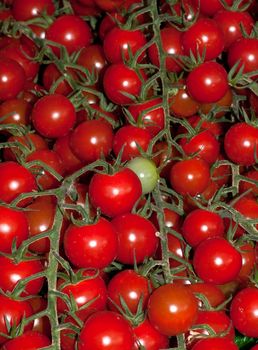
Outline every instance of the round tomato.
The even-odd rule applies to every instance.
[[[31,331],[27,331],[25,332],[21,335],[13,339],[8,341],[3,345],[2,350],[15,350],[21,348],[24,350],[37,350],[51,345],[51,342],[49,338],[45,335],[39,332],[32,330]]]
[[[55,9],[55,8],[54,4],[52,0],[27,0],[25,4],[23,0],[14,0],[12,5],[12,9],[11,9],[13,17],[18,21],[26,21],[35,17],[39,17],[44,10],[48,15],[52,15],[54,13]]]
[[[194,323],[197,317],[198,311],[198,301],[188,287],[180,284],[166,284],[154,290],[149,299],[148,306],[148,317],[151,323],[160,333],[168,336],[172,336],[187,332]]]
[[[212,338],[204,339],[198,341],[194,346],[192,349],[193,350],[237,350],[239,349],[237,345],[234,342],[234,341],[224,337],[216,337]]]

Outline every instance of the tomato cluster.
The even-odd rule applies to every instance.
[[[35,349],[68,350],[156,350],[165,349],[186,350],[218,350],[257,349],[258,329],[258,202],[258,125],[258,6],[256,0],[4,0],[0,6],[0,264],[0,350]]]

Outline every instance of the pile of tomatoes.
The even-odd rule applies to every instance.
[[[256,0],[3,0],[0,6],[0,326],[0,350],[34,349],[91,350],[217,350],[258,349],[258,243],[258,160],[258,5]]]

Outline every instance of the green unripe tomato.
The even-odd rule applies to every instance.
[[[154,162],[153,161],[146,158],[140,157],[136,157],[129,161],[126,165],[126,167],[130,168],[138,177],[140,179],[142,186],[142,193],[145,194],[150,193],[155,187],[159,178],[159,174],[156,166]]]

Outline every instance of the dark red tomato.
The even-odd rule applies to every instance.
[[[169,347],[169,340],[167,336],[162,334],[155,329],[148,320],[147,317],[145,320],[133,329],[136,340],[135,343],[133,350],[139,350],[141,346],[142,347],[147,350],[157,350],[164,349]]]
[[[64,350],[72,350],[76,349],[77,344],[76,346],[78,335],[78,333],[74,330],[70,328],[66,328],[61,330],[60,335],[61,349]],[[75,320],[73,316],[67,315],[69,316],[64,317],[64,318],[63,322],[65,323],[69,323],[68,322],[78,327],[79,327],[78,323]]]
[[[196,247],[199,243],[208,238],[213,237],[219,236],[223,237],[225,230],[224,224],[223,220],[219,214],[208,210],[202,209],[195,209],[188,214],[184,220],[182,227],[182,234],[185,239],[190,246]]]
[[[190,194],[188,195],[194,196],[202,192],[206,189],[209,184],[210,178],[210,169],[208,163],[202,159],[194,158],[192,159],[188,159],[179,161],[174,164],[171,169],[170,174],[170,183],[173,189],[180,194],[185,195]]]
[[[107,60],[111,63],[121,63],[128,60],[130,57],[130,55],[134,56],[138,54],[138,52],[146,43],[146,39],[144,34],[139,30],[131,30],[123,29],[118,27],[114,27],[111,31],[108,32],[103,41],[103,47],[105,56]],[[142,52],[138,57],[137,62],[142,61],[146,53]]]
[[[258,195],[258,186],[255,184],[247,181],[241,180],[239,186],[239,192],[241,193],[245,193],[246,191],[250,191],[245,195],[247,195],[251,197],[257,197]],[[251,170],[243,174],[247,179],[258,181],[258,170]]]
[[[101,311],[95,313],[91,316],[88,319],[84,324],[84,325],[79,336],[78,350],[122,350],[132,350],[134,342],[134,337],[133,330],[131,326],[127,320],[121,315],[117,313],[109,311]]]
[[[25,4],[23,0],[14,0],[11,8],[12,16],[18,21],[26,21],[33,18],[33,17],[37,17],[41,16],[42,13],[45,12],[49,15],[50,15],[54,14],[55,8],[54,4],[52,0],[27,0]]]
[[[120,105],[126,105],[132,103],[140,94],[143,82],[145,80],[143,76],[139,76],[135,70],[126,65],[122,63],[115,64],[111,64],[106,70],[104,74],[103,81],[104,92],[111,102]]]
[[[51,345],[51,342],[49,338],[45,335],[39,332],[31,330],[32,331],[27,331],[25,332],[21,335],[13,339],[8,341],[3,345],[2,350],[16,350],[20,348],[20,349],[27,350],[37,350]]]
[[[5,100],[9,99],[14,98],[23,90],[25,83],[26,78],[24,70],[15,60],[7,58],[0,58],[0,100]]]
[[[209,61],[214,59],[218,57],[222,52],[224,48],[224,39],[223,32],[215,20],[207,18],[199,18],[188,30],[184,31],[182,37],[182,42],[184,53],[189,56],[191,51],[197,58],[199,54],[202,57],[205,53],[205,61]]]
[[[195,6],[199,8],[201,13],[202,14],[206,16],[213,16],[220,10],[224,9],[223,3],[219,0],[192,0],[192,2]],[[232,5],[233,1],[234,0],[225,0],[225,1],[228,5]]]
[[[176,94],[169,97],[169,107],[170,113],[176,116],[177,117],[182,117],[186,118],[192,116],[198,112],[199,108],[199,103],[193,99],[192,98],[188,93],[185,86],[178,89]]]
[[[12,16],[11,14],[11,10],[9,9],[1,8],[0,13],[0,20],[3,21],[10,18]]]
[[[208,114],[214,107],[221,108],[222,110],[215,113],[213,112],[214,117],[219,118],[223,117],[232,105],[233,101],[233,94],[232,89],[228,89],[225,95],[219,100],[215,103],[215,107],[213,103],[202,103],[200,106],[200,111],[204,114]],[[208,123],[212,123],[212,121],[205,120],[204,122]]]
[[[249,36],[253,28],[255,22],[251,15],[248,12],[238,11],[221,10],[215,14],[214,19],[223,32],[224,38],[225,49],[227,49],[239,38],[243,37],[243,33],[242,28]]]
[[[98,104],[93,103],[90,107],[90,110],[86,109],[83,109],[77,112],[77,122],[78,124],[91,119],[95,119],[102,120],[106,121],[112,125],[113,125],[117,124],[119,116],[117,115],[116,111],[111,111],[113,112],[104,109]]]
[[[208,131],[209,133],[205,135],[207,136],[210,132],[215,138],[218,138],[224,133],[223,124],[219,122],[214,121],[210,121],[203,119],[198,115],[190,116],[187,120],[192,127],[196,130],[203,131]],[[177,134],[180,134],[187,133],[187,131],[184,127],[180,126],[177,131]],[[210,138],[211,142],[212,138]]]
[[[210,338],[204,339],[198,341],[194,346],[192,349],[193,350],[237,350],[239,349],[237,345],[234,342],[234,341],[224,337],[214,337]]]
[[[148,130],[152,137],[156,135],[162,130],[164,129],[165,123],[165,116],[164,109],[162,106],[162,98],[154,98],[156,99],[149,100],[141,103],[135,104],[131,104],[128,109],[131,115],[138,125]]]
[[[157,249],[159,240],[156,234],[157,230],[153,224],[147,219],[137,214],[126,213],[128,214],[118,215],[111,221],[117,233],[118,237],[118,243],[117,260],[122,263],[127,264],[133,265],[135,263],[142,263],[146,259],[154,256]]]
[[[33,315],[33,310],[31,306],[28,301],[24,300],[15,300],[2,294],[0,296],[0,306],[1,304],[0,313],[0,332],[3,334],[9,335],[9,327],[6,323],[7,319],[11,327],[18,326],[21,322],[24,317],[29,317]],[[32,321],[26,325],[24,331],[30,330],[33,326]],[[0,344],[6,343],[7,338],[1,335],[0,338]]]
[[[130,311],[134,314],[136,314],[140,301],[142,306],[142,310],[145,310],[146,308],[151,289],[150,281],[146,277],[142,276],[138,273],[133,270],[124,270],[119,272],[109,281],[108,288],[108,295],[109,299],[108,304],[109,309],[114,311],[119,312],[119,310],[116,306],[120,308],[125,311],[121,303],[121,297],[125,303]]]
[[[155,289],[149,299],[148,308],[148,317],[152,325],[162,334],[169,336],[178,335],[187,332],[194,323],[197,317],[198,311],[198,302],[194,295],[189,288],[181,284],[166,284]]]
[[[29,170],[23,166],[15,162],[11,161],[8,161],[0,163],[0,176],[1,180],[0,195],[0,200],[5,201],[3,202],[9,203],[22,194],[36,190],[37,190],[37,186],[35,178]]]
[[[76,282],[77,283],[64,282],[64,280],[60,280],[57,282],[59,286],[58,290],[74,300],[75,304],[78,309],[83,308],[75,313],[82,321],[86,320],[92,313],[103,310],[105,309],[107,300],[107,289],[105,283],[99,274],[97,270],[85,270],[82,274],[82,279]],[[58,313],[64,313],[69,311],[69,308],[61,298],[57,298],[57,303]],[[85,307],[88,302],[90,306]]]
[[[249,350],[258,350],[258,344],[256,345]]]
[[[26,159],[27,162],[38,161],[48,166],[58,173],[61,177],[64,173],[64,169],[62,161],[58,154],[54,150],[44,149],[42,150],[37,150],[31,153]],[[60,182],[49,171],[45,170],[43,166],[34,165],[30,168],[39,173],[37,174],[37,182],[39,186],[43,189],[48,189],[56,187]]]
[[[209,130],[205,130],[191,137],[189,136],[180,139],[179,143],[186,155],[195,156],[204,160],[211,165],[216,161],[219,155],[220,149],[220,143],[215,137]]]
[[[231,126],[227,132],[224,138],[224,149],[228,158],[235,163],[247,166],[256,164],[256,157],[258,157],[258,152],[257,148],[258,144],[258,128],[255,127],[244,122],[239,122]]]
[[[220,288],[214,284],[202,282],[197,282],[199,283],[194,283],[189,285],[189,287],[193,293],[197,293],[203,295],[208,301],[211,307],[216,307],[223,303],[226,299],[224,294]],[[203,303],[200,297],[199,307],[203,307]],[[198,295],[195,296],[198,298]]]
[[[193,99],[200,103],[214,103],[220,100],[227,92],[229,88],[226,69],[222,65],[216,62],[211,61],[209,62],[205,62],[201,64],[192,70],[189,74],[187,78],[186,83],[187,90]]]
[[[172,234],[168,234],[167,236],[167,240],[168,250],[170,254],[171,252],[171,256],[169,260],[170,267],[176,267],[180,265],[182,265],[182,263],[176,259],[177,257],[183,259],[184,257],[184,251],[185,245],[183,239],[184,238],[180,239]],[[158,259],[162,259],[162,252],[160,244],[159,244],[156,256],[157,256]],[[173,254],[173,258],[172,256]]]
[[[113,151],[117,157],[122,151],[121,161],[126,161],[141,155],[141,151],[146,152],[151,141],[151,135],[148,130],[143,128],[131,125],[126,125],[119,128],[114,136],[113,145]]]
[[[35,48],[25,45],[19,42],[15,42],[17,43],[11,43],[10,45],[6,46],[0,50],[1,57],[3,58],[7,58],[15,60],[24,70],[27,79],[29,80],[33,80],[36,76],[38,74],[39,68],[39,63],[38,63],[34,60],[33,59],[35,55]]]
[[[67,69],[63,72],[60,71],[54,63],[49,63],[46,67],[42,75],[43,85],[46,90],[49,91],[51,90],[51,93],[60,94],[66,96],[70,94],[73,90],[72,85],[71,87],[70,81],[74,81],[78,80],[78,78],[75,72],[75,70]]]
[[[51,94],[43,97],[37,101],[33,108],[31,117],[34,127],[38,133],[45,137],[52,138],[56,138],[64,136],[72,129],[74,125],[76,120],[76,116],[75,109],[73,105],[68,98],[62,95],[58,94]]]
[[[71,133],[70,140],[70,144],[71,150],[77,158],[84,162],[89,163],[93,162],[99,159],[104,156],[106,158],[110,153],[112,149],[113,137],[113,130],[111,125],[107,122],[103,120],[88,120],[78,125]]]
[[[240,253],[225,239],[221,237],[212,237],[214,238],[209,238],[201,242],[197,247],[194,252],[193,261],[193,265],[196,272],[199,277],[205,282],[217,284],[224,284],[233,281],[238,275],[241,269],[242,265],[242,258]]]
[[[248,337],[252,337],[257,338],[258,336],[258,288],[254,287],[250,287],[243,289],[234,296],[230,306],[230,316],[232,320],[234,326],[239,332]]]
[[[164,225],[168,228],[172,229],[176,231],[179,231],[181,224],[181,217],[176,211],[172,210],[169,208],[164,208],[163,211]],[[151,215],[151,220],[154,224],[157,228],[159,224],[158,223],[156,212],[153,212],[152,217]],[[169,234],[168,237],[170,236]]]
[[[105,37],[108,33],[110,31],[115,27],[118,25],[123,24],[126,22],[126,18],[121,13],[116,10],[115,12],[109,13],[103,16],[103,18],[102,18],[99,26],[98,35],[102,42],[104,42],[103,41]]]
[[[224,185],[228,184],[229,181],[232,174],[231,166],[228,164],[221,164],[214,167],[212,167],[211,173],[212,181],[217,185],[220,187]],[[224,160],[224,156],[220,154],[217,160],[218,161]]]
[[[18,263],[11,259],[4,256],[0,256],[0,262],[2,270],[0,278],[0,288],[5,292],[9,291],[10,293],[14,289],[18,282],[26,278],[43,271],[43,266],[40,260],[37,259],[33,260],[25,260]],[[26,284],[24,289],[21,294],[21,296],[35,295],[39,293],[43,285],[44,277],[40,277],[32,280]]]
[[[254,38],[240,38],[232,44],[228,50],[228,64],[231,69],[239,60],[238,69],[243,66],[243,73],[249,73],[258,70],[258,39]],[[257,79],[258,74],[253,75],[253,79]]]
[[[100,15],[101,11],[93,1],[89,0],[71,0],[70,2],[73,10],[76,15],[85,16],[96,16]],[[84,3],[87,2],[86,4]]]
[[[29,225],[29,233],[30,237],[32,237],[42,233],[51,229],[54,221],[55,212],[56,210],[56,206],[53,199],[50,197],[42,196],[44,197],[38,197],[34,200],[32,204],[26,206],[25,214]],[[48,238],[42,238],[29,245],[30,251],[40,254],[48,253],[50,246],[50,242]]]
[[[48,147],[46,140],[36,133],[28,133],[22,136],[10,136],[7,141],[10,142],[18,142],[25,146],[27,148],[28,152],[29,153],[35,149],[47,149]],[[12,147],[8,148],[5,148],[3,154],[4,154],[4,158],[7,162],[9,160],[16,161],[17,159],[16,155],[20,157],[22,155],[22,151],[17,147]]]
[[[133,5],[137,4],[137,3],[141,4],[141,0],[95,0],[95,2],[100,8],[101,9],[108,12],[111,12],[119,10],[127,10]]]
[[[96,173],[92,178],[89,187],[89,197],[92,204],[95,208],[99,208],[103,214],[112,217],[129,212],[130,212],[136,203],[140,198],[142,194],[142,188],[141,183],[137,175],[133,171],[128,168],[124,168],[114,173],[113,175]]]
[[[66,231],[64,237],[64,247],[65,253],[69,261],[75,266],[81,268],[105,268],[117,257],[117,248],[118,244],[117,239],[117,235],[112,224],[101,216],[98,221],[92,224],[87,224],[80,226],[78,226],[71,224]]]
[[[160,35],[163,52],[167,55],[165,63],[167,71],[172,72],[178,73],[182,71],[183,65],[178,58],[178,55],[183,55],[182,38],[182,32],[175,28],[171,26],[172,27],[165,27],[160,30]],[[148,50],[148,55],[150,60],[152,64],[157,65],[155,66],[160,67],[160,55],[156,44],[152,44]]]
[[[33,327],[33,331],[37,331],[42,333],[49,337],[51,337],[51,327],[49,319],[47,316],[45,316],[34,319]],[[43,297],[39,296],[35,296],[28,299],[28,301],[31,306],[33,310],[33,314],[36,314],[42,311],[47,309],[47,300]]]
[[[258,113],[258,96],[251,92],[249,95],[249,102],[251,106],[251,107],[257,115]]]
[[[255,258],[256,258],[254,246],[253,245],[249,243],[245,243],[240,246],[240,251],[242,258],[242,267],[239,273],[238,278],[241,281],[248,281],[249,278],[255,267]]]
[[[69,54],[77,51],[90,44],[92,39],[92,35],[90,26],[81,17],[74,15],[63,15],[55,19],[55,20],[48,28],[46,32],[46,39],[52,41],[56,43],[64,46]],[[54,53],[59,56],[60,52],[59,48],[52,46],[51,47]]]
[[[11,253],[12,249],[12,245],[15,240],[15,247],[19,247],[23,241],[27,239],[29,234],[29,229],[27,220],[24,212],[3,206],[0,206],[0,251],[3,253]]]
[[[30,103],[22,99],[15,98],[13,99],[9,99],[3,102],[0,106],[0,124],[11,124],[24,125],[28,125],[29,123],[29,119],[32,107]]]
[[[98,44],[92,44],[82,49],[77,60],[77,64],[81,66],[89,71],[89,73],[93,74],[94,73],[99,79],[107,64],[106,58],[102,46]]]
[[[53,147],[53,149],[60,157],[62,161],[65,172],[65,174],[70,174],[79,169],[83,166],[83,162],[75,156],[76,155],[72,152],[71,145],[70,146],[72,132],[70,132],[70,133],[64,136],[57,139]]]
[[[234,340],[235,333],[232,324],[231,320],[224,311],[208,311],[199,311],[197,318],[194,324],[194,330],[190,330],[190,331],[186,336],[186,342],[192,345],[196,343],[196,336],[205,335],[210,335],[207,329],[199,328],[198,329],[198,325],[206,325],[212,328],[216,335],[220,336],[221,333],[225,333],[224,337],[229,339]]]

